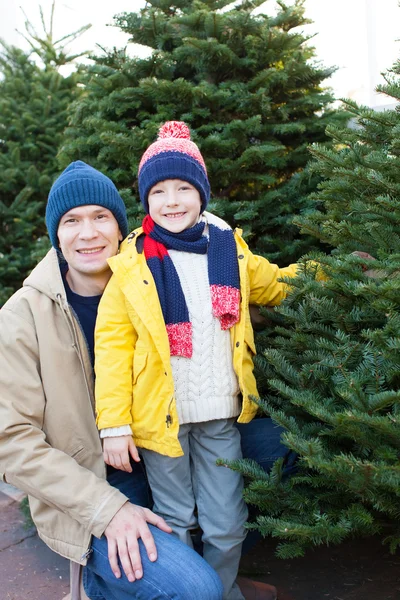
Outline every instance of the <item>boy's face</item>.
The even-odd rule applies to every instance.
[[[199,220],[201,208],[201,199],[198,190],[191,184],[185,181],[177,179],[169,179],[158,183],[151,188],[148,197],[149,213],[154,222],[160,226],[173,233],[178,233],[195,225]]]

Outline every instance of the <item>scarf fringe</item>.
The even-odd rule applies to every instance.
[[[229,286],[214,285],[210,286],[211,299],[212,303],[213,315],[220,321],[221,329],[226,330],[230,328],[239,322],[240,314],[239,316],[240,308],[240,290]]]
[[[187,358],[191,358],[193,353],[192,338],[192,326],[191,322],[185,322],[183,323],[167,324],[166,327],[170,348],[170,352],[171,356],[181,356]]]

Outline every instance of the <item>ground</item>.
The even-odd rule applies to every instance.
[[[242,559],[241,570],[247,576],[274,584],[279,590],[279,600],[400,600],[400,554],[393,556],[378,538],[368,538],[348,541],[339,546],[321,547],[307,553],[304,558],[283,561],[274,556],[275,542],[270,539],[260,541],[249,554]]]
[[[19,507],[19,501],[3,493],[0,487],[0,600],[61,600],[69,592],[69,568],[68,561],[55,554],[45,546],[37,536],[34,527],[26,527],[26,519]]]
[[[304,558],[284,561],[274,556],[275,541],[269,539],[262,540],[241,560],[241,574],[277,585],[280,600],[400,600],[400,554],[392,556],[378,538],[349,541],[339,546],[323,547],[308,552]],[[0,600],[62,600],[68,592],[69,586],[68,575],[69,569],[67,561],[49,550],[38,538],[34,529],[25,527],[25,518],[19,508],[19,497],[10,496],[3,483],[0,487]]]

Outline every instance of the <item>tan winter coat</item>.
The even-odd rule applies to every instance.
[[[32,515],[40,537],[52,550],[80,564],[84,564],[92,535],[100,537],[115,514],[127,500],[125,496],[106,482],[102,450],[94,417],[92,368],[86,343],[80,328],[68,305],[56,254],[52,249],[26,280],[23,287],[0,309],[0,472],[6,481],[29,494]]]

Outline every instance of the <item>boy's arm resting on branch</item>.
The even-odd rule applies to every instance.
[[[46,405],[46,399],[40,375],[40,364],[37,337],[34,327],[19,315],[4,307],[0,312],[0,470],[3,474],[4,480],[76,520],[95,536],[100,537],[115,514],[127,500],[126,496],[111,486],[104,480],[80,465],[67,453],[50,445],[42,428]]]
[[[96,376],[95,389],[96,411],[96,425],[100,429],[119,427],[131,424],[133,361],[135,344],[138,337],[129,317],[124,296],[118,285],[115,276],[112,276],[106,288],[100,303],[96,322],[95,339],[95,368]]]
[[[275,306],[281,303],[287,294],[288,288],[288,284],[278,280],[284,278],[292,278],[296,276],[298,268],[298,264],[292,264],[287,267],[281,268],[278,265],[271,263],[265,258],[249,252],[248,269],[250,284],[250,293],[249,300],[250,304]]]
[[[250,272],[253,276],[250,287],[250,300],[249,309],[252,326],[255,331],[262,331],[267,326],[267,319],[260,313],[259,306],[262,305],[266,308],[279,304],[285,297],[289,286],[275,281],[271,288],[263,287],[263,281],[265,286],[265,280],[259,279],[259,275],[263,270],[267,269],[267,287],[271,276],[280,278],[285,277],[295,277],[298,269],[298,264],[292,264],[284,268],[280,268],[257,255],[251,255],[251,259],[256,259],[250,261]],[[350,254],[357,256],[366,260],[362,267],[365,274],[373,278],[379,277],[383,277],[382,272],[373,271],[368,269],[368,261],[375,260],[373,256],[363,251],[355,251]],[[323,270],[319,267],[318,262],[310,261],[309,265],[313,265],[316,269],[316,276],[317,280],[327,281],[327,277]],[[260,302],[260,298],[267,293],[268,298],[271,292],[272,301]]]

